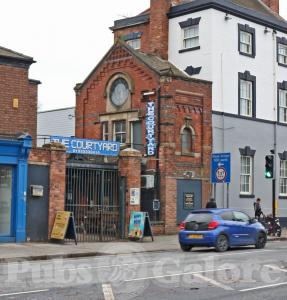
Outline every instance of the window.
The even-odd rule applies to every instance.
[[[113,124],[113,140],[114,140],[121,143],[126,143],[126,121],[124,120],[120,120],[122,121],[115,121]]]
[[[247,25],[238,24],[238,43],[239,41],[238,50],[241,55],[243,55],[248,56],[254,58],[256,53],[255,52],[255,29],[246,24]]]
[[[279,185],[280,185],[279,189],[279,194],[282,196],[287,196],[287,160],[280,160],[280,172]]]
[[[134,122],[130,122],[130,134],[131,148],[141,151],[143,150],[142,137],[142,126],[140,121],[132,121]]]
[[[190,128],[186,127],[182,130],[181,137],[181,141],[182,153],[191,153],[192,151],[192,132]]]
[[[240,115],[248,116],[252,116],[252,82],[243,80],[240,80]]]
[[[240,52],[248,54],[252,54],[252,34],[242,31],[240,31]]]
[[[233,212],[234,218],[235,220],[239,222],[248,222],[250,221],[250,217],[244,213],[243,212],[235,211]]]
[[[188,28],[183,28],[183,49],[185,49],[194,48],[199,46],[199,25],[194,25],[196,26],[186,27]]]
[[[141,40],[142,39],[139,38],[135,39],[127,40],[126,43],[133,48],[137,50],[141,48]]]
[[[240,166],[240,194],[252,194],[252,180],[253,174],[252,167],[253,169],[252,162],[252,157],[250,156],[241,156]]]
[[[220,216],[223,220],[230,221],[232,221],[234,218],[233,213],[231,211],[227,211],[222,213],[221,212]]]
[[[279,122],[286,123],[287,123],[287,90],[281,90],[280,88],[279,93],[279,99],[278,103],[279,107],[278,106],[279,112],[278,110],[279,118]]]
[[[109,140],[109,133],[108,126],[108,122],[103,122],[102,125],[102,136],[103,140]]]
[[[279,43],[278,46],[278,63],[283,65],[287,65],[287,45],[284,45]]]
[[[255,117],[256,115],[256,77],[251,75],[249,71],[245,71],[245,73],[239,73],[239,81],[238,86],[239,84],[239,88],[238,94],[239,92],[238,103],[238,109],[239,115],[247,117]]]

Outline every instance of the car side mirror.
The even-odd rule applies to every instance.
[[[259,221],[255,218],[251,218],[249,221],[250,224],[253,224],[258,222]]]

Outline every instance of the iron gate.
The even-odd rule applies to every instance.
[[[110,166],[108,170],[102,166],[78,163],[67,164],[66,175],[66,192],[65,209],[72,212],[74,216],[78,241],[81,242],[106,241],[118,239],[121,235],[120,228],[121,228],[120,219],[119,190],[119,173],[116,166]]]

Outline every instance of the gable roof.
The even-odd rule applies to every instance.
[[[0,57],[5,58],[17,60],[26,61],[32,63],[34,63],[35,62],[32,57],[24,55],[24,54],[16,52],[10,49],[0,46]]]
[[[212,8],[231,14],[274,29],[287,33],[287,23],[281,16],[274,12],[266,5],[260,0],[185,0],[180,4],[176,6],[171,7],[168,17],[172,18],[187,14],[194,12]]]
[[[217,9],[257,23],[287,33],[287,24],[286,20],[272,10],[260,0],[182,0],[181,3],[171,7],[168,17],[172,18],[194,12],[211,8]],[[145,12],[134,17],[116,20],[113,27],[110,28],[113,30],[133,26],[149,22],[149,13],[150,9],[145,11]]]
[[[82,83],[77,83],[74,89],[76,91],[81,89],[87,82],[102,64],[109,56],[113,50],[120,46],[127,50],[130,54],[136,58],[147,67],[158,75],[161,76],[167,76],[184,80],[188,81],[201,82],[209,83],[209,81],[192,78],[184,72],[179,69],[170,62],[159,57],[155,55],[141,52],[132,48],[126,43],[120,40],[118,40],[110,49],[102,59],[87,77]]]

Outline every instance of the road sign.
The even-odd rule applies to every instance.
[[[212,156],[212,163],[211,167],[212,167],[211,173],[212,173],[211,179],[212,183],[230,183],[231,168],[230,163],[231,157],[230,153],[213,153]]]

